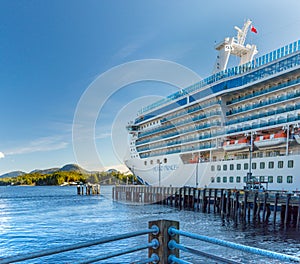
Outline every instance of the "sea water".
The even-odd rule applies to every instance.
[[[0,258],[12,255],[28,253],[72,244],[148,228],[148,222],[153,220],[164,219],[180,221],[180,229],[187,231],[273,251],[293,255],[300,256],[300,233],[292,229],[285,231],[278,227],[274,228],[272,224],[265,226],[241,225],[235,226],[232,221],[222,221],[219,215],[188,211],[179,211],[178,209],[160,205],[135,205],[112,201],[111,196],[112,186],[101,186],[101,195],[89,196],[79,196],[75,187],[48,187],[11,186],[7,187],[0,187]],[[108,252],[147,243],[147,235],[139,237],[79,250],[63,253],[53,256],[27,261],[21,263],[75,263],[95,257]],[[269,259],[182,237],[181,242],[185,245],[229,259],[244,263],[282,263],[284,262]],[[99,262],[102,263],[129,263],[147,258],[147,250]],[[218,262],[185,253],[181,253],[182,258],[193,263],[218,263]]]

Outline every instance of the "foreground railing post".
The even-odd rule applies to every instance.
[[[179,235],[177,235],[171,236],[168,232],[168,228],[173,227],[179,230],[179,222],[175,221],[165,220],[159,220],[155,221],[150,221],[149,224],[149,228],[156,226],[159,228],[159,232],[154,234],[150,232],[148,242],[152,241],[153,239],[157,239],[159,242],[159,247],[157,248],[149,248],[148,252],[148,256],[151,257],[153,253],[154,254],[158,255],[160,264],[167,264],[168,262],[168,258],[170,255],[174,255],[175,257],[179,258],[179,250],[177,249],[169,249],[168,244],[171,241],[169,240],[173,240],[177,243],[179,243]]]

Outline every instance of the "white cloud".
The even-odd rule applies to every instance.
[[[4,153],[2,152],[0,152],[0,159],[5,157]]]
[[[11,155],[24,154],[37,152],[41,152],[57,150],[66,148],[66,147],[70,144],[60,138],[61,137],[44,137],[33,140],[22,146],[17,147],[6,151],[6,155]]]
[[[111,138],[111,133],[107,132],[106,132],[99,134],[94,138],[99,139]]]

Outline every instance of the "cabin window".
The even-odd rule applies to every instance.
[[[167,158],[164,158],[164,163],[167,163]]]
[[[234,164],[230,164],[230,170],[234,170]]]
[[[289,160],[288,163],[288,168],[293,168],[293,165],[294,161],[293,160]]]
[[[256,169],[256,165],[258,165],[254,162],[253,164],[252,162],[252,169]]]
[[[293,176],[287,176],[287,183],[293,183]]]
[[[144,161],[144,165],[146,166],[147,165],[147,161]]]
[[[260,182],[264,182],[264,176],[260,176]]]
[[[234,177],[232,176],[229,177],[229,182],[232,183],[234,182]]]
[[[153,164],[153,160],[150,160],[150,164],[152,165]]]
[[[226,171],[227,169],[227,165],[225,163],[223,166],[223,170]]]
[[[213,164],[211,167],[211,171],[215,171],[215,166]]]
[[[214,183],[215,179],[214,177],[211,177],[211,183]]]
[[[241,164],[237,164],[237,170],[241,170]]]
[[[239,176],[236,177],[236,182],[239,183],[241,182],[241,177]]]
[[[283,161],[278,161],[278,168],[283,168]]]
[[[282,177],[283,178],[284,177],[280,176],[277,176],[277,183],[282,183],[283,181]]]
[[[274,163],[275,162],[271,161],[269,163],[269,169],[273,169],[274,167]]]
[[[268,176],[268,183],[273,183],[273,176]]]
[[[244,163],[244,170],[248,170],[249,166],[249,164],[248,163]]]
[[[226,183],[227,181],[227,177],[223,177],[223,183]]]
[[[265,162],[260,162],[260,169],[265,169]]]
[[[217,170],[220,171],[221,169],[221,165],[217,165]]]
[[[220,183],[221,181],[221,177],[217,177],[217,183]]]

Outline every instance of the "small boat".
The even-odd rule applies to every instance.
[[[275,146],[286,143],[287,137],[286,133],[284,132],[281,132],[273,134],[268,134],[261,136],[256,137],[254,144],[258,149],[268,147]]]
[[[241,139],[226,141],[225,141],[223,145],[223,149],[226,151],[230,151],[241,150],[249,147],[250,146],[249,141],[247,138],[241,138]]]

